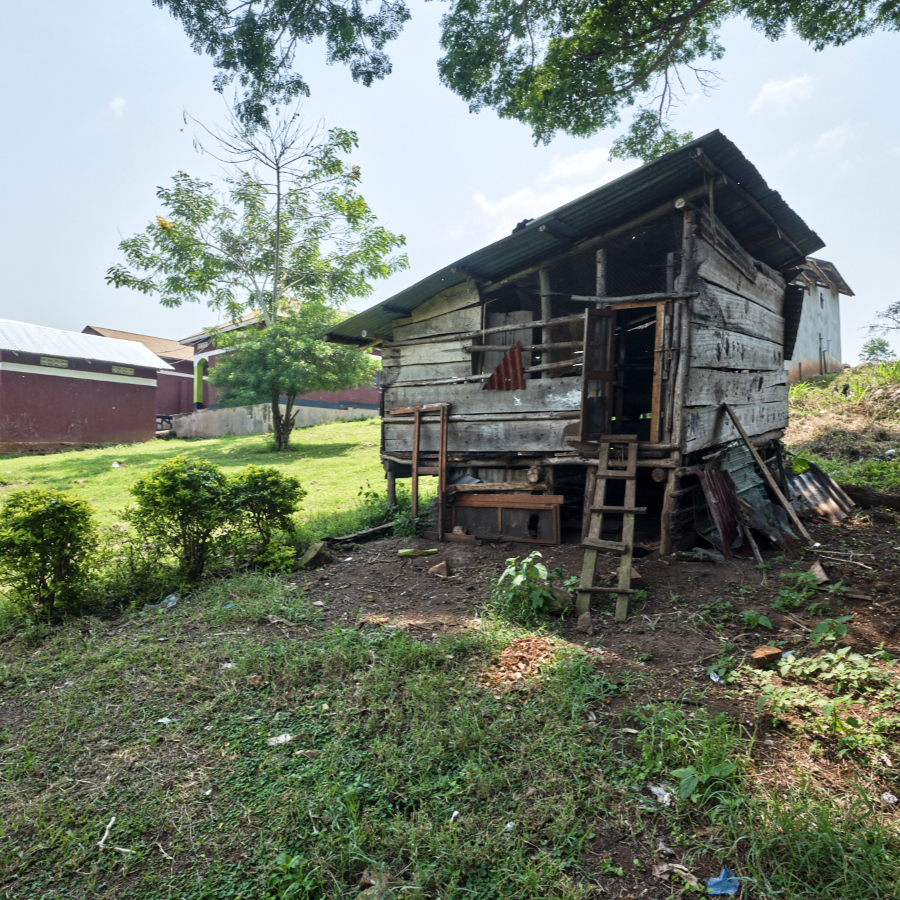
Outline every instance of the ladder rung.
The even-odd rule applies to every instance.
[[[596,586],[592,586],[588,588],[577,587],[576,592],[591,593],[628,594],[626,595],[631,595],[635,593],[635,589],[627,588],[620,588]]]
[[[615,513],[622,513],[645,514],[647,509],[646,507],[621,507],[600,505],[602,506],[591,506],[590,509],[592,512]]]
[[[624,553],[630,549],[629,544],[625,542],[615,541],[609,541],[588,537],[583,538],[581,542],[583,546],[595,549],[610,550]]]
[[[422,475],[440,475],[440,467],[417,467],[417,474]]]
[[[621,479],[625,480],[630,479],[636,479],[636,473],[629,474],[626,469],[618,470],[612,469],[614,470],[598,471],[597,474],[597,479]]]

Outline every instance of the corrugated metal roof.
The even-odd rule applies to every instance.
[[[120,340],[138,342],[144,345],[155,354],[164,358],[182,361],[192,360],[194,352],[192,347],[184,346],[177,340],[126,332],[118,330],[105,328],[98,326],[86,326],[82,333]]]
[[[61,330],[12,320],[0,319],[0,350],[51,355],[80,359],[93,360],[163,370],[173,368],[139,342],[114,339]]]
[[[732,180],[736,182],[770,214],[781,230],[807,255],[822,248],[824,243],[765,181],[749,160],[720,131],[714,131],[534,220],[508,236],[458,260],[381,303],[326,330],[329,339],[357,343],[363,342],[362,332],[385,333],[393,320],[403,316],[395,310],[410,311],[441,291],[466,281],[466,276],[452,270],[463,270],[489,283],[500,280],[606,230],[625,223],[704,183],[704,170],[688,155],[693,148],[702,148],[706,156]],[[757,237],[769,227],[753,209],[726,188],[716,191],[715,214],[738,240]],[[754,251],[754,256],[775,269],[796,259],[796,253],[783,241],[778,241]],[[540,230],[541,225],[549,225],[556,234]],[[383,309],[388,304],[395,312]]]

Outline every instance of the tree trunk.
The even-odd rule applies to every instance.
[[[273,429],[275,448],[278,451],[287,449],[287,445],[284,441],[283,424],[283,419],[280,408],[280,398],[278,394],[275,394],[272,399],[272,409]]]

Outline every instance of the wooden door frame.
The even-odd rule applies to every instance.
[[[673,301],[664,299],[655,301],[633,301],[618,303],[598,304],[598,308],[612,311],[614,313],[620,310],[642,308],[648,309],[655,307],[656,311],[656,326],[654,350],[654,361],[651,406],[651,421],[650,444],[659,444],[663,438],[660,432],[660,413],[662,394],[662,361],[664,350],[665,312],[666,304]],[[612,371],[615,372],[615,360]],[[582,410],[585,402],[582,401]]]

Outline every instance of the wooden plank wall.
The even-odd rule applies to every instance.
[[[446,340],[382,349],[385,411],[404,406],[436,402],[451,402],[447,449],[452,452],[553,451],[570,449],[563,439],[565,427],[579,416],[581,401],[581,378],[527,379],[524,391],[484,391],[482,381],[437,385],[408,384],[425,380],[472,376],[474,355],[476,365],[488,354],[472,354],[462,348],[473,340],[458,338],[458,334],[475,331],[482,327],[534,320],[533,313],[522,311],[496,314],[488,323],[482,321],[483,309],[475,287],[463,284],[435,296],[413,311],[409,318],[393,322],[393,340],[403,341],[446,336]],[[386,417],[382,425],[385,453],[412,452],[412,417]],[[438,426],[424,421],[420,446],[424,452],[438,450]],[[531,341],[531,329],[501,333],[490,337],[491,344],[512,344],[516,340]],[[503,355],[502,351],[490,351],[490,361],[495,366]],[[523,352],[523,363],[530,364],[530,351]]]
[[[705,215],[696,242],[696,279],[692,288],[700,293],[691,302],[690,365],[684,396],[684,451],[691,452],[739,437],[728,416],[722,413],[721,402],[730,403],[750,436],[786,427],[788,419],[787,382],[783,354],[783,316],[784,281],[768,267],[748,266],[747,256],[720,224]]]

